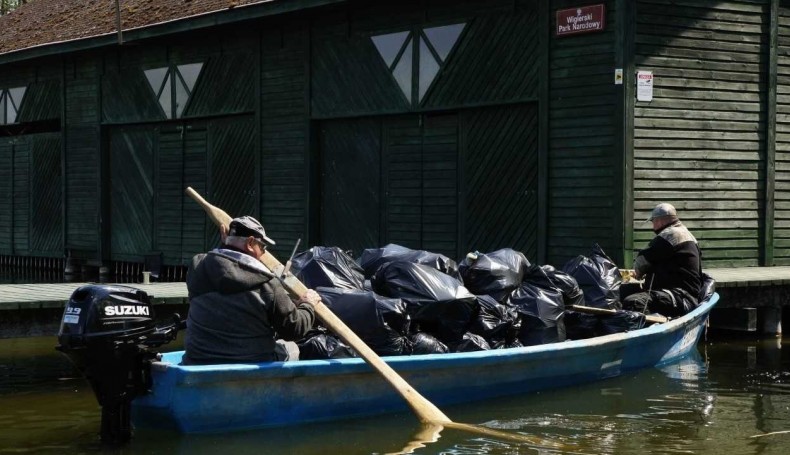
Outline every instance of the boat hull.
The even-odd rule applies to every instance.
[[[224,431],[298,424],[364,416],[409,409],[405,402],[384,379],[359,358],[254,364],[195,366],[179,366],[182,351],[164,354],[162,360],[152,365],[153,393],[137,398],[132,405],[132,418],[136,426],[166,426],[187,433]],[[625,372],[674,362],[688,355],[704,330],[708,314],[720,297],[716,294],[694,311],[676,320],[634,331],[588,339],[518,348],[462,353],[385,357],[385,361],[431,402],[440,406],[572,385],[617,376]]]

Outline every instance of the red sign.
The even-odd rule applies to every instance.
[[[556,10],[556,36],[562,36],[583,33],[595,32],[604,30],[605,24],[605,8],[604,4],[593,5],[561,10]]]

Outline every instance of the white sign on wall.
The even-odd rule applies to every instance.
[[[637,101],[652,101],[653,97],[653,75],[652,71],[637,71]]]

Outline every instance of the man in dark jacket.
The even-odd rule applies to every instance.
[[[280,339],[294,341],[303,337],[312,327],[314,320],[314,310],[312,306],[321,299],[316,292],[310,289],[296,304],[291,300],[278,278],[265,268],[259,260],[268,246],[276,243],[266,235],[260,223],[252,217],[246,216],[233,219],[227,232],[222,231],[222,246],[205,254],[199,254],[194,257],[187,275],[187,287],[190,301],[184,355],[181,364],[192,365],[226,363],[253,363],[278,360],[295,360],[299,353],[295,343],[283,343]]]
[[[625,309],[643,312],[655,312],[671,317],[680,316],[689,312],[697,307],[702,281],[701,253],[696,239],[680,221],[674,207],[667,203],[661,203],[654,208],[649,219],[653,224],[653,229],[656,235],[646,249],[640,251],[634,262],[634,270],[637,278],[643,278],[642,291],[625,297],[622,304]]]

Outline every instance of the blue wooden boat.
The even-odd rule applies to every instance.
[[[132,420],[138,426],[167,426],[185,433],[223,431],[289,425],[365,416],[408,409],[406,402],[360,358],[329,360],[200,366],[179,366],[183,351],[164,354],[152,367],[153,387],[151,393],[137,398],[132,404]],[[464,353],[385,357],[385,361],[428,400],[440,406],[565,386],[617,376],[627,371],[664,365],[682,359],[694,349],[706,325],[708,314],[720,297],[714,294],[694,311],[680,318],[634,331],[580,340],[526,347]]]

